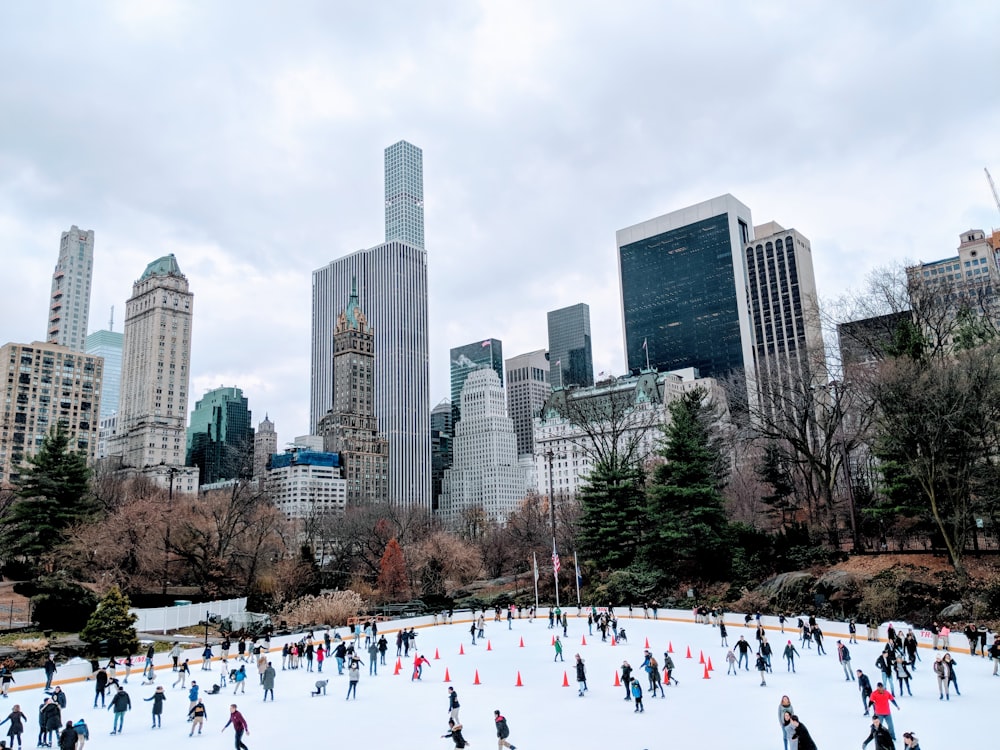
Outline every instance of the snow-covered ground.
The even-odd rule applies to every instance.
[[[553,663],[552,631],[545,618],[513,620],[513,629],[487,618],[486,640],[471,646],[468,614],[456,615],[453,625],[432,625],[429,618],[383,624],[391,645],[386,665],[372,678],[364,667],[356,700],[345,701],[348,676],[338,676],[333,659],[323,669],[330,682],[326,697],[309,696],[319,675],[305,670],[280,671],[281,653],[272,654],[277,674],[274,702],[264,703],[254,668],[244,694],[233,697],[231,688],[204,698],[209,713],[204,736],[188,739],[187,689],[170,687],[174,676],[168,667],[157,671],[157,684],[165,684],[168,696],[162,729],[150,729],[151,686],[141,686],[137,668],[127,687],[133,703],[122,735],[110,737],[112,713],[93,708],[93,681],[63,684],[69,700],[62,720],[85,718],[92,734],[88,747],[141,747],[145,750],[172,750],[185,746],[233,747],[232,730],[219,734],[234,701],[251,727],[245,742],[253,750],[306,747],[399,748],[452,748],[452,741],[439,738],[447,729],[449,684],[458,691],[465,736],[474,748],[491,747],[496,742],[492,711],[499,708],[509,721],[511,742],[522,750],[552,748],[640,750],[683,745],[761,750],[782,748],[777,705],[786,693],[821,750],[858,748],[869,732],[870,720],[864,717],[856,682],[847,682],[836,655],[836,639],[848,640],[845,625],[825,622],[827,656],[801,648],[796,632],[781,633],[773,618],[765,618],[775,656],[766,687],[761,687],[755,670],[728,677],[716,627],[692,623],[690,613],[660,611],[660,620],[643,619],[637,609],[635,618],[621,617],[629,642],[612,645],[589,633],[585,619],[570,618],[564,663]],[[897,748],[903,748],[902,732],[915,731],[924,750],[992,747],[996,741],[993,714],[1000,683],[988,659],[969,656],[963,636],[951,638],[961,696],[940,702],[931,667],[936,652],[921,647],[912,683],[913,697],[896,695],[902,710],[894,712]],[[615,676],[625,658],[639,671],[646,640],[662,665],[663,652],[672,644],[679,686],[667,687],[665,699],[650,697],[643,674],[645,713],[635,714],[621,687],[614,687]],[[417,627],[419,650],[431,660],[420,683],[410,680],[413,651],[395,676],[395,630],[401,625]],[[29,719],[24,746],[35,747],[38,708],[44,692],[38,687],[12,691],[3,708],[19,703]],[[863,627],[859,644],[850,646],[854,668],[862,668],[875,684],[880,678],[875,661],[884,644],[864,642]],[[577,652],[585,659],[590,692],[578,698],[573,663]],[[743,635],[754,645],[753,629],[743,627],[741,615],[727,617],[730,645]],[[802,654],[795,674],[787,673],[780,653],[790,638]],[[218,665],[209,673],[193,663],[192,676],[204,689],[218,677]],[[714,663],[710,679],[704,679],[699,652]],[[20,686],[31,682],[19,673]],[[563,687],[564,671],[571,686]]]

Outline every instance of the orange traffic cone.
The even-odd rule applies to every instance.
[[[617,671],[615,672],[614,687],[620,687],[621,685],[618,672]]]
[[[445,683],[450,682],[450,676],[448,668],[446,666],[446,669],[444,677],[444,681]]]
[[[460,644],[460,648],[459,655],[463,655],[465,654],[464,649],[464,645],[462,644]]]
[[[584,646],[588,645],[587,644],[585,635],[584,637],[583,635],[581,645]]]
[[[690,646],[687,647],[686,657],[684,657],[689,659],[692,658],[691,653]]]
[[[707,663],[707,667],[706,667],[708,671],[714,671],[714,668],[712,664],[711,657],[709,656]]]
[[[649,649],[650,647],[648,636],[645,640],[645,644],[644,648]]]
[[[436,647],[434,657],[435,660],[439,660],[440,659],[438,650]]]
[[[523,637],[521,637],[519,641],[519,647],[523,648],[524,646]]]
[[[672,647],[672,642],[668,642],[668,653],[674,653],[674,651]]]
[[[710,679],[710,675],[707,666],[704,668],[703,679]]]
[[[562,684],[563,687],[569,687],[568,675],[566,671],[564,671],[564,678]]]
[[[478,670],[476,670],[475,673],[473,685],[479,685],[481,684],[480,679],[478,674]]]
[[[614,634],[612,637],[611,646],[616,646],[616,640],[614,636]]]
[[[399,659],[397,659],[394,670],[393,674],[397,676],[400,672],[401,668],[401,663]]]
[[[705,660],[704,655],[702,651],[699,651],[699,663],[704,665],[706,663]]]
[[[518,670],[517,674],[517,678],[515,686],[520,687],[524,686],[523,685],[520,673]]]
[[[487,651],[491,651],[492,649],[491,645],[491,641],[488,640]]]
[[[554,646],[555,644],[555,636],[553,635],[551,640],[551,644],[550,645]]]

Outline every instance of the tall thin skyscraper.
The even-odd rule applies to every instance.
[[[148,467],[181,467],[185,464],[187,407],[189,388],[193,296],[173,254],[152,261],[133,286],[133,292],[126,304],[122,361],[122,383],[116,435],[109,447],[109,455],[120,457],[122,467],[142,472]]]
[[[261,479],[265,478],[268,461],[272,455],[276,454],[278,441],[274,423],[270,421],[267,414],[264,420],[259,424],[254,436],[254,460],[253,479]]]
[[[121,380],[122,358],[124,337],[122,333],[109,330],[100,330],[87,335],[85,342],[85,353],[93,355],[104,357],[104,374],[101,398],[101,408],[100,419],[104,419],[116,413],[119,404]]]
[[[588,387],[594,385],[594,380],[589,307],[585,302],[574,305],[547,313],[548,335],[550,362],[550,381],[553,388],[560,388],[572,386]]]
[[[695,366],[702,377],[720,378],[729,373],[743,372],[749,384],[754,378],[753,340],[748,305],[744,248],[752,237],[751,210],[728,194],[617,231],[617,239],[626,359],[629,369],[635,373],[648,368],[666,372]]]
[[[61,234],[59,258],[52,277],[50,303],[46,341],[80,352],[84,351],[88,324],[93,270],[94,230],[81,230],[74,224],[70,230]]]
[[[450,377],[453,426],[461,420],[460,396],[466,380],[472,372],[484,368],[492,369],[497,375],[502,387],[504,374],[502,343],[499,339],[490,338],[450,349]]]
[[[412,200],[407,212],[411,238],[420,240],[420,245],[406,239],[393,239],[372,248],[355,252],[313,272],[312,317],[312,362],[310,419],[313,431],[334,404],[333,339],[338,314],[347,307],[353,278],[375,333],[374,346],[379,355],[374,364],[374,406],[380,432],[389,440],[389,498],[392,503],[430,507],[430,448],[429,359],[427,286],[427,256],[423,246],[422,189],[422,185],[405,194],[419,197],[419,206]],[[388,158],[401,143],[386,150],[387,195],[391,195],[388,185],[412,184],[415,175],[422,174],[421,151],[403,141],[400,151],[409,157],[399,160]],[[389,225],[388,199],[386,237],[396,237],[401,230]]]
[[[509,415],[513,422],[517,440],[517,453],[519,457],[534,454],[534,441],[533,437],[534,419],[540,412],[551,392],[551,387],[549,381],[550,363],[545,350],[537,350],[507,359],[505,364],[506,372],[506,390]]]
[[[398,240],[419,248],[424,249],[424,214],[422,153],[421,149],[405,141],[400,141],[385,149],[385,243]]]

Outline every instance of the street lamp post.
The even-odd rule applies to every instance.
[[[164,557],[164,564],[162,594],[166,597],[168,584],[170,531],[173,491],[174,477],[177,472],[177,468],[172,466],[167,469],[169,477],[168,490],[168,511],[165,526]]]

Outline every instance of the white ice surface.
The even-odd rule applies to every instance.
[[[318,674],[304,670],[280,671],[280,652],[272,653],[277,675],[274,702],[263,703],[256,670],[251,667],[245,695],[233,697],[231,688],[204,698],[209,714],[204,737],[187,738],[187,689],[170,687],[174,676],[168,667],[157,671],[157,684],[165,684],[168,695],[162,729],[150,729],[152,687],[141,685],[137,669],[127,687],[133,703],[122,736],[109,737],[113,714],[93,707],[93,681],[63,684],[69,703],[62,720],[85,718],[91,730],[90,748],[121,747],[166,750],[184,746],[233,748],[232,729],[221,735],[231,702],[236,702],[251,727],[245,743],[253,750],[296,748],[452,748],[452,741],[439,738],[447,729],[448,684],[458,690],[465,735],[475,750],[494,747],[493,709],[501,709],[511,728],[510,741],[520,749],[551,748],[638,750],[695,745],[753,750],[782,749],[776,706],[784,693],[822,750],[859,749],[869,730],[855,682],[846,682],[836,656],[836,639],[847,634],[845,625],[825,624],[827,656],[801,648],[795,633],[780,634],[775,621],[767,617],[775,671],[761,688],[755,670],[726,677],[725,648],[720,648],[717,628],[691,623],[690,613],[660,611],[660,620],[620,617],[629,642],[613,646],[589,635],[585,619],[570,618],[568,637],[564,639],[565,663],[554,663],[548,619],[514,619],[513,630],[487,619],[486,642],[470,646],[468,613],[457,615],[454,624],[431,626],[429,617],[404,621],[417,627],[419,650],[432,660],[421,682],[410,681],[412,653],[397,676],[393,675],[396,623],[383,624],[391,645],[385,667],[373,678],[363,669],[356,700],[345,701],[348,677],[337,675],[334,660],[326,661],[323,676],[331,679],[327,697],[309,697]],[[912,682],[913,697],[896,696],[902,710],[893,711],[898,748],[902,749],[902,732],[915,731],[924,750],[997,747],[994,725],[1000,677],[993,677],[990,660],[969,656],[963,636],[951,637],[961,696],[940,702],[931,668],[935,652],[922,647]],[[658,660],[672,643],[680,686],[668,687],[666,699],[652,698],[644,688],[645,713],[636,715],[622,688],[612,686],[623,659],[639,668],[646,638]],[[1,709],[18,702],[29,719],[24,738],[27,749],[35,746],[41,689],[13,691]],[[850,646],[854,668],[862,668],[875,685],[880,676],[873,663],[884,644],[864,642],[863,627],[859,644]],[[573,663],[576,652],[585,657],[590,692],[578,698]],[[780,654],[789,637],[802,654],[795,674],[787,674]],[[743,635],[755,646],[752,628],[743,628],[741,615],[728,616],[730,645]],[[191,676],[205,689],[218,677],[218,664],[210,674],[194,663]],[[710,680],[704,680],[699,651],[714,662]],[[685,618],[687,622],[665,621],[667,615]],[[514,687],[519,670],[524,687]],[[571,687],[561,686],[565,670]],[[482,684],[473,685],[476,669]],[[452,681],[443,682],[446,668]],[[694,658],[684,658],[689,646]]]

